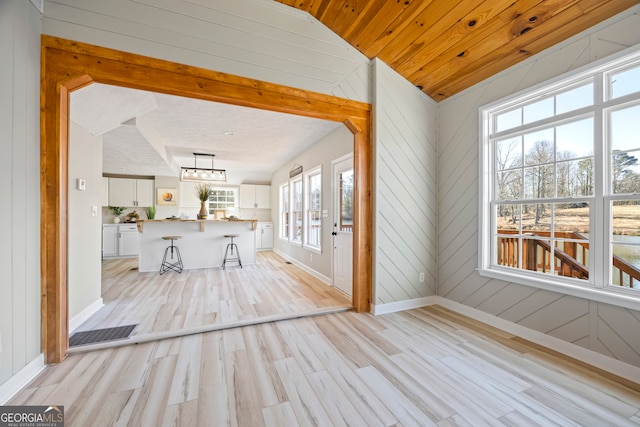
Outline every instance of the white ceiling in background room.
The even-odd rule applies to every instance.
[[[335,122],[257,109],[100,84],[93,84],[71,93],[71,120],[91,134],[103,137],[103,174],[178,176],[181,167],[194,167],[195,153],[215,154],[214,163],[216,169],[227,169],[227,183],[232,184],[270,182],[271,174],[342,124]],[[211,158],[201,156],[197,158],[197,167],[211,168]]]

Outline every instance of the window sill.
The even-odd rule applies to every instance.
[[[590,283],[578,284],[568,280],[551,280],[533,275],[528,275],[520,273],[516,274],[508,271],[495,268],[493,269],[477,269],[478,273],[482,276],[501,280],[521,285],[534,287],[553,292],[572,296],[630,309],[640,311],[640,291],[633,291],[626,288],[622,288],[618,289],[611,287],[604,289],[595,287]]]

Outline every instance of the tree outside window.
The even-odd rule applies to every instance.
[[[573,285],[584,283],[613,292],[640,290],[640,144],[640,51],[579,75],[495,103],[480,110],[483,124],[480,179],[483,192],[480,205],[481,245],[479,263],[480,273],[512,280],[519,276],[525,284]]]

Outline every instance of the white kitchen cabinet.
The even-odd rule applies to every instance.
[[[274,236],[274,230],[273,223],[267,222],[258,222],[255,233],[256,241],[256,250],[270,250],[273,248]]]
[[[103,224],[102,237],[102,253],[103,257],[134,257],[139,255],[140,247],[140,237],[136,224]]]
[[[263,185],[256,185],[255,188],[255,198],[256,208],[270,209],[271,207],[270,202],[270,198],[271,186]]]
[[[141,180],[136,180],[136,196],[137,206],[142,207],[147,207],[155,205],[154,195],[154,191],[155,181],[150,179],[143,179]]]
[[[118,225],[118,256],[138,256],[140,251],[140,236],[136,225]]]
[[[239,202],[240,208],[249,209],[251,208],[270,209],[270,196],[271,186],[267,185],[263,185],[241,184],[240,189]]]
[[[109,200],[109,205],[113,206],[132,207],[146,207],[154,205],[153,190],[154,192],[154,180],[146,179],[120,178],[109,178],[108,188]]]
[[[102,231],[102,253],[103,257],[109,257],[118,255],[118,226],[114,224],[104,224]]]

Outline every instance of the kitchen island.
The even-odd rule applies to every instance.
[[[175,241],[175,245],[179,248],[185,270],[190,269],[221,267],[226,247],[231,240],[223,236],[227,234],[238,234],[234,241],[238,246],[243,266],[255,263],[255,229],[257,224],[257,220],[195,220],[166,219],[162,220],[140,220],[137,225],[140,236],[139,272],[150,272],[159,271],[165,249],[170,242],[162,240],[162,236],[178,235],[183,237]],[[237,264],[233,263],[228,266],[232,267]]]

